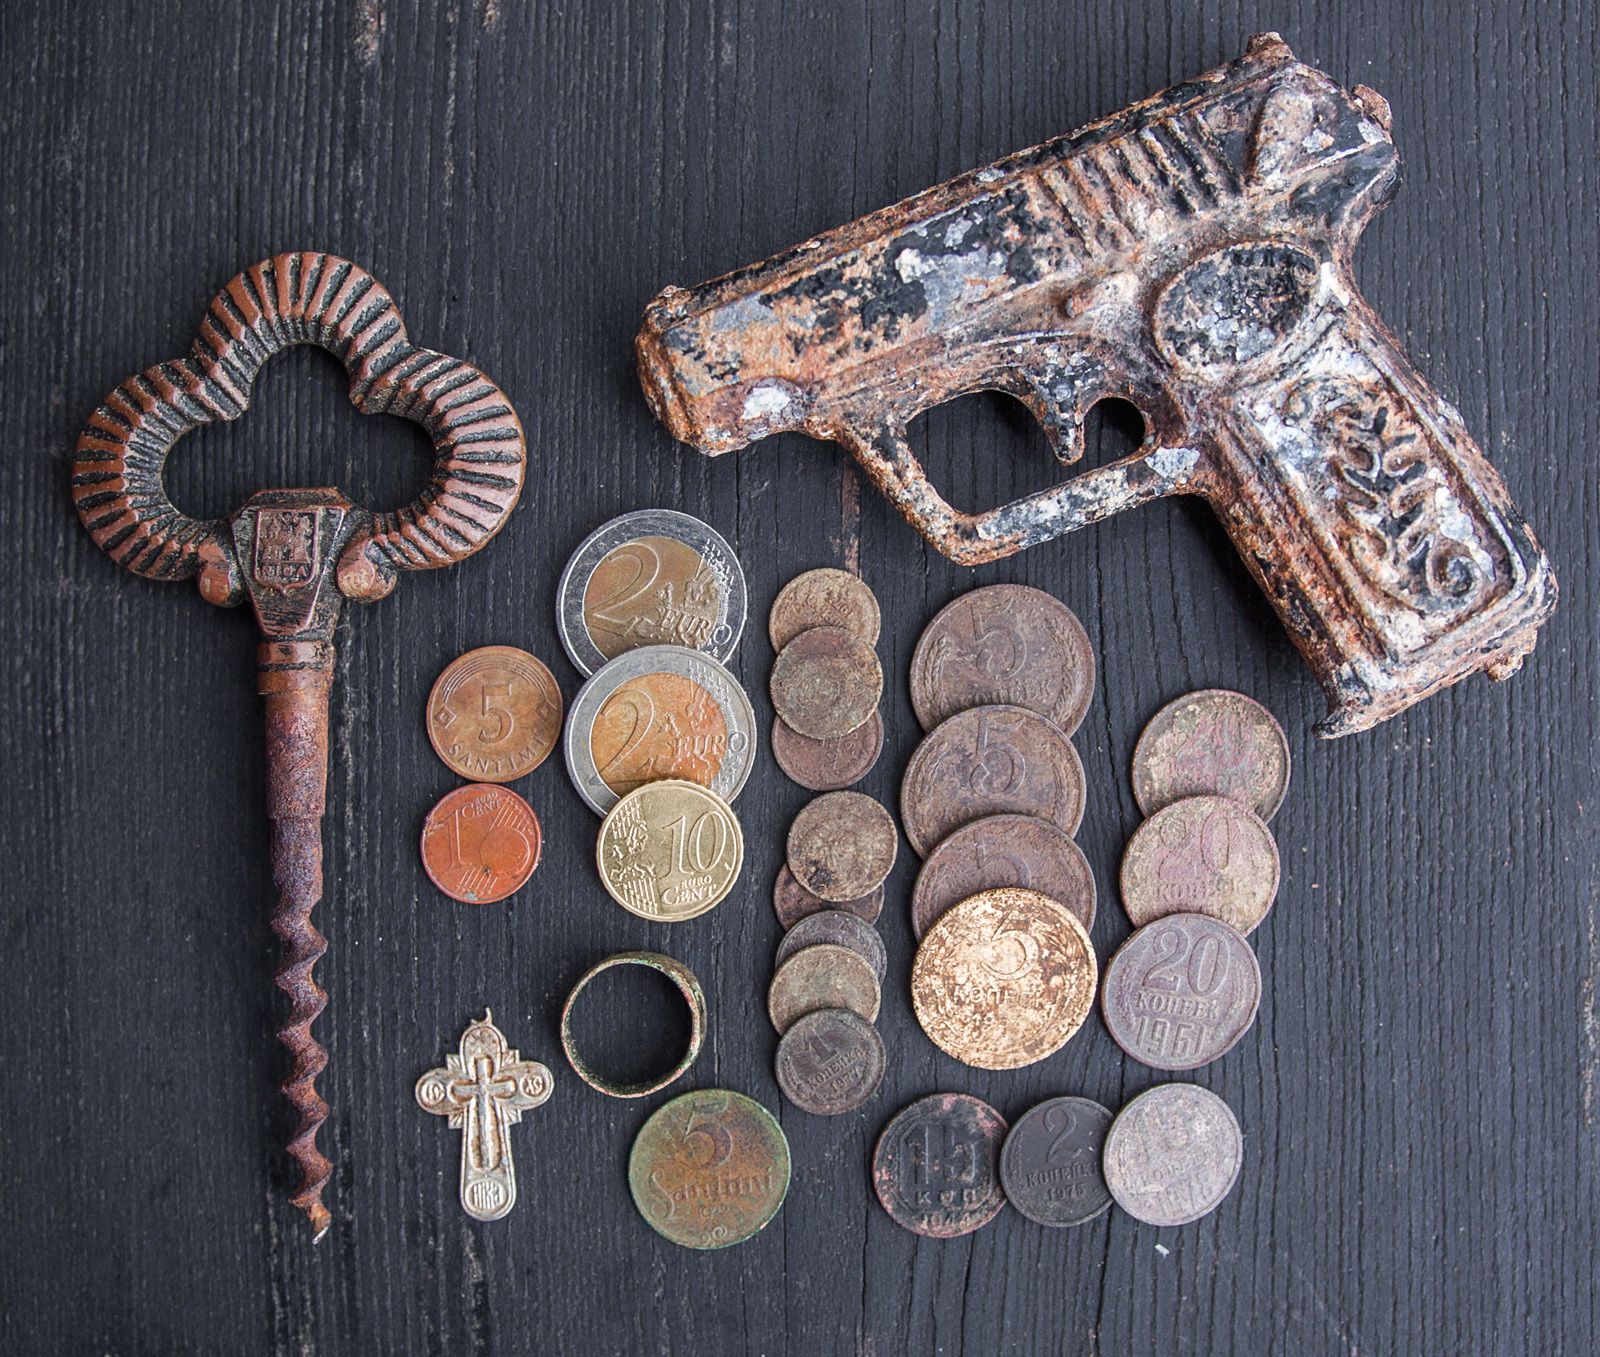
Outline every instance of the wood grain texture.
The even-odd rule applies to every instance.
[[[0,43],[12,75],[0,97],[0,400],[11,452],[0,464],[0,578],[6,582],[4,872],[0,1348],[9,1353],[1135,1353],[1586,1353],[1600,1345],[1593,1258],[1600,1243],[1600,850],[1596,830],[1598,407],[1597,15],[1581,0],[1501,5],[931,0],[804,6],[747,0],[616,5],[321,3],[53,5],[0,6]],[[807,798],[765,754],[738,803],[749,852],[742,889],[702,920],[651,926],[610,904],[591,866],[596,824],[552,761],[518,785],[543,819],[547,853],[530,886],[500,906],[457,906],[427,884],[416,850],[423,814],[455,781],[431,753],[421,719],[429,685],[448,659],[477,644],[531,648],[577,691],[554,634],[554,585],[568,553],[603,518],[653,504],[695,512],[732,540],[749,576],[753,614],[737,662],[767,730],[765,611],[783,581],[809,566],[857,564],[883,603],[886,751],[862,788],[890,805],[918,733],[904,678],[921,623],[971,584],[1019,580],[1051,591],[1079,612],[1097,649],[1099,688],[1076,742],[1089,778],[1083,845],[1102,892],[1093,938],[1104,962],[1128,929],[1113,892],[1120,849],[1138,820],[1126,769],[1138,730],[1163,701],[1193,686],[1235,686],[1266,702],[1288,728],[1296,776],[1275,824],[1285,884],[1255,942],[1266,986],[1256,1030],[1197,1079],[1229,1100],[1247,1136],[1242,1182],[1212,1218],[1157,1231],[1116,1212],[1074,1232],[1045,1231],[1010,1211],[966,1240],[927,1242],[896,1228],[871,1197],[867,1161],[876,1132],[906,1101],[936,1089],[976,1093],[1012,1119],[1044,1096],[1078,1092],[1116,1106],[1160,1076],[1121,1057],[1095,1018],[1061,1054],[1026,1071],[987,1075],[937,1053],[910,1015],[909,852],[888,883],[885,1090],[858,1115],[819,1120],[780,1103],[761,1006],[779,931],[767,899],[789,820]],[[1369,733],[1321,745],[1316,687],[1207,512],[1186,501],[1150,507],[997,565],[964,571],[933,555],[831,448],[789,436],[714,462],[676,447],[646,411],[629,347],[645,302],[665,283],[693,284],[1213,66],[1269,27],[1320,69],[1389,98],[1407,181],[1358,250],[1361,287],[1480,440],[1555,561],[1563,600],[1520,677],[1462,684]],[[309,247],[360,261],[393,292],[417,341],[481,366],[517,404],[531,455],[524,500],[497,542],[349,617],[340,636],[322,926],[334,1232],[315,1248],[288,1200],[265,797],[249,620],[115,568],[80,529],[67,490],[73,439],[97,400],[130,372],[184,353],[215,289],[257,258]],[[701,977],[712,1013],[707,1049],[686,1083],[735,1087],[780,1111],[796,1167],[787,1206],[763,1235],[723,1254],[687,1254],[643,1226],[625,1187],[627,1146],[651,1108],[600,1098],[560,1060],[557,1019],[570,984],[603,954],[664,949]],[[397,508],[427,483],[428,439],[399,419],[357,416],[331,359],[296,350],[266,368],[246,418],[184,438],[166,478],[180,508],[215,517],[262,487],[335,484],[368,506]],[[414,1080],[487,1004],[512,1045],[556,1071],[552,1101],[515,1129],[520,1204],[505,1222],[469,1222],[455,1203],[458,1144],[411,1100]],[[1041,437],[999,404],[977,397],[921,421],[929,472],[957,505],[986,508],[1054,477]],[[1089,454],[1105,461],[1128,443],[1112,425]]]

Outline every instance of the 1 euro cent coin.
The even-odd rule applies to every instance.
[[[527,802],[506,787],[490,784],[474,784],[451,791],[434,806],[424,821],[420,850],[426,872],[442,892],[459,901],[486,904],[510,896],[526,882],[539,862],[542,840],[539,820]]]

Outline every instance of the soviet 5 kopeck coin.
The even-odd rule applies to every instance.
[[[1135,748],[1132,764],[1133,790],[1141,811],[1148,817],[1176,800],[1195,795],[1228,795],[1246,804],[1265,822],[1271,820],[1284,799],[1291,771],[1288,744],[1281,726],[1264,706],[1240,693],[1224,690],[1202,690],[1184,695],[1163,707],[1147,724]]]
[[[895,1116],[880,1134],[873,1157],[874,1189],[887,1214],[905,1229],[932,1238],[953,1238],[975,1231],[990,1222],[1006,1204],[997,1166],[1007,1124],[994,1109],[977,1098],[962,1094],[938,1093],[912,1103]]]
[[[1104,1179],[1101,1163],[1103,1143],[1113,1116],[1105,1107],[1085,1097],[1056,1097],[1033,1107],[1018,1121],[1007,1136],[1000,1159],[1001,1182],[1008,1200],[1029,1219],[1048,1226],[1065,1227],[1083,1224],[1108,1210],[1112,1199]]]
[[[427,732],[435,751],[453,772],[477,782],[498,783],[510,782],[533,770],[548,756],[560,735],[563,709],[562,695],[548,668],[533,655],[510,646],[488,646],[465,653],[447,666],[433,686],[427,704]]]
[[[821,1009],[796,1019],[779,1041],[775,1064],[776,1078],[787,1099],[805,1111],[820,1115],[838,1115],[858,1108],[877,1091],[885,1072],[886,1056],[882,1039],[873,1025],[851,1011],[840,1009]]]
[[[1206,1089],[1186,1082],[1158,1085],[1135,1098],[1117,1115],[1106,1137],[1102,1161],[1107,1185],[1118,1205],[1143,1223],[1161,1226],[1186,1224],[1207,1215],[1228,1195],[1237,1180],[1243,1161],[1242,1133],[1233,1112],[1223,1100]]]
[[[1204,913],[1220,920],[1246,936],[1262,921],[1274,901],[1279,881],[1279,858],[1273,835],[1259,817],[1241,803],[1225,796],[1200,796],[1174,802],[1142,823],[1127,843],[1121,866],[1120,883],[1125,910],[1136,927],[1178,912]]]

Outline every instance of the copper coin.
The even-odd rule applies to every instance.
[[[1259,964],[1249,944],[1232,927],[1202,914],[1171,914],[1133,933],[1108,963],[1102,988],[1102,1011],[1110,1035],[1127,1054],[1154,1068],[1186,1071],[1205,1065],[1230,1050],[1254,1022],[1261,992]]]
[[[898,836],[892,816],[880,803],[861,793],[840,790],[815,797],[795,817],[787,838],[787,863],[797,882],[815,895],[834,904],[862,898],[880,886],[889,875],[897,855]]]
[[[798,952],[777,969],[768,991],[768,1015],[781,1036],[802,1015],[826,1008],[846,1008],[870,1023],[877,1018],[881,997],[880,987],[869,963],[847,947],[823,943]]]
[[[476,781],[500,783],[513,781],[536,768],[550,754],[561,732],[563,703],[559,688],[547,667],[534,656],[512,646],[489,646],[467,652],[448,665],[432,687],[427,706],[427,731],[435,751],[453,772]]]
[[[987,1069],[1012,1069],[1035,1063],[1060,1049],[1081,1027],[1093,1003],[1098,975],[1095,955],[1083,926],[1064,906],[1036,892],[1019,888],[1001,888],[981,893],[951,908],[935,922],[917,950],[911,984],[914,1011],[925,1032],[942,1050],[969,1065]]]
[[[869,646],[876,644],[880,628],[880,612],[878,603],[870,588],[855,574],[832,568],[822,568],[806,572],[790,580],[779,593],[769,615],[769,635],[774,651],[782,651],[793,639],[804,631],[823,626],[845,629],[858,636]]]
[[[494,902],[509,896],[526,882],[538,864],[542,843],[539,820],[527,802],[505,787],[492,784],[474,784],[452,790],[435,805],[424,821],[421,842],[423,865],[438,889],[458,901],[480,903]]]
[[[1085,802],[1085,776],[1075,748],[1057,727],[1033,712],[1015,706],[987,706],[964,711],[944,722],[917,746],[902,781],[901,810],[905,834],[919,856],[926,858],[938,843],[964,825],[987,816],[1010,813],[1029,815],[1051,822],[1071,836],[1080,825]]]
[[[1066,906],[1088,930],[1092,929],[1096,908],[1096,886],[1087,859],[1070,836],[1048,822],[1024,815],[995,815],[971,822],[941,841],[926,860],[918,876],[911,899],[912,930],[919,941],[943,911],[962,900],[987,889],[1014,885],[1036,890]]]
[[[1229,797],[1202,796],[1175,802],[1144,821],[1129,840],[1121,865],[1121,891],[1126,912],[1134,924],[1141,927],[1161,917],[1181,912],[1208,914],[1248,936],[1273,904],[1279,881],[1280,861],[1272,833],[1254,812]]]
[[[1158,1226],[1186,1224],[1207,1215],[1228,1195],[1237,1180],[1243,1161],[1243,1135],[1233,1112],[1221,1098],[1205,1089],[1189,1083],[1169,1083],[1152,1088],[1126,1104],[1106,1135],[1102,1167],[1109,1189],[1118,1205],[1141,1222]]]
[[[780,767],[791,780],[814,791],[832,791],[849,787],[870,772],[881,752],[884,740],[884,727],[880,711],[875,708],[866,723],[842,737],[820,740],[801,735],[793,730],[780,718],[775,718],[772,728],[772,752]]]
[[[1245,803],[1264,821],[1270,821],[1284,800],[1290,777],[1290,754],[1282,727],[1263,705],[1239,693],[1226,690],[1204,690],[1190,693],[1166,705],[1148,722],[1135,748],[1132,765],[1133,790],[1141,811],[1148,816],[1179,799],[1199,795],[1226,795]]]
[[[1046,1226],[1065,1227],[1081,1225],[1105,1212],[1113,1201],[1104,1179],[1101,1162],[1104,1139],[1113,1119],[1111,1112],[1095,1101],[1080,1097],[1056,1097],[1031,1108],[1008,1134],[1000,1158],[1000,1176],[1007,1199],[1029,1219]]]
[[[875,1192],[888,1215],[905,1229],[931,1238],[953,1238],[970,1233],[989,1223],[1006,1204],[997,1167],[1007,1124],[991,1106],[968,1094],[940,1093],[913,1102],[896,1115],[881,1133],[874,1152],[873,1177]]]
[[[884,901],[884,889],[881,884],[862,898],[850,901],[831,902],[813,894],[800,884],[785,864],[780,870],[774,885],[773,904],[780,924],[787,929],[794,927],[801,920],[824,911],[846,911],[870,924],[880,916]]]
[[[873,1025],[847,1009],[820,1009],[798,1018],[780,1038],[775,1061],[776,1079],[786,1098],[804,1111],[820,1115],[839,1115],[863,1105],[879,1088],[887,1065],[883,1040]]]
[[[1080,725],[1094,692],[1095,662],[1088,636],[1076,615],[1053,596],[1025,585],[1003,584],[972,590],[945,606],[925,628],[912,657],[910,686],[913,707],[924,729],[930,731],[957,712],[980,706],[1005,705],[1024,707],[1043,716],[1069,736]]]
[[[797,952],[813,945],[832,944],[848,947],[869,963],[881,987],[886,975],[887,958],[884,943],[875,929],[861,918],[841,908],[826,908],[800,920],[786,932],[778,947],[774,962],[775,970]]]
[[[818,627],[800,634],[781,651],[773,664],[769,692],[778,715],[794,732],[815,739],[834,739],[847,735],[871,720],[882,694],[883,673],[873,647],[845,629],[835,627]]]

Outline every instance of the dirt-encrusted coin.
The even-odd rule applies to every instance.
[[[1086,801],[1083,765],[1070,741],[1051,722],[1031,711],[1012,706],[985,706],[961,712],[942,723],[917,746],[904,775],[901,792],[902,825],[917,855],[926,858],[938,843],[964,825],[987,816],[1008,813],[1030,815],[1054,824],[1070,836],[1077,831]]]
[[[883,1040],[872,1024],[847,1009],[820,1009],[796,1019],[779,1041],[775,1063],[776,1080],[787,1099],[803,1110],[820,1115],[838,1115],[862,1106],[877,1090],[885,1073],[886,1057]]]
[[[462,902],[487,903],[505,898],[524,885],[538,864],[543,838],[538,818],[526,801],[506,787],[492,784],[475,784],[455,789],[440,800],[425,818],[421,839],[422,860],[429,877],[446,894]]]
[[[1077,616],[1053,596],[1025,585],[1001,584],[972,590],[947,604],[925,628],[912,657],[910,686],[913,707],[924,730],[931,730],[956,713],[977,706],[1008,705],[1023,707],[1043,715],[1068,736],[1080,725],[1094,692],[1095,664],[1089,638]]]
[[[672,922],[693,918],[711,909],[730,892],[742,869],[744,849],[739,821],[727,803],[700,784],[679,780],[666,780],[644,784],[620,800],[603,821],[597,842],[596,859],[603,886],[626,909],[643,918]]]
[[[739,1243],[760,1231],[780,1209],[790,1182],[791,1162],[786,1136],[771,1113],[750,1098],[730,1090],[706,1089],[683,1094],[663,1105],[642,1125],[629,1156],[629,1184],[636,1206],[652,1228],[674,1243],[698,1249],[715,1249]]]
[[[1018,886],[1039,891],[1069,908],[1088,931],[1092,929],[1096,908],[1096,889],[1093,874],[1083,853],[1069,835],[1046,821],[1023,815],[993,815],[967,824],[939,843],[922,866],[913,890],[911,908],[913,933],[919,941],[939,915],[958,902],[984,890],[1007,886]]]
[[[1128,917],[1138,927],[1168,915],[1181,912],[1208,914],[1247,936],[1263,919],[1274,901],[1279,881],[1280,863],[1275,841],[1265,823],[1241,803],[1225,796],[1200,796],[1172,803],[1142,823],[1129,840],[1121,865],[1121,892]]]
[[[953,1238],[975,1231],[990,1222],[1006,1204],[997,1167],[1007,1124],[991,1106],[968,1094],[938,1093],[919,1100],[902,1109],[886,1126],[876,1144],[873,1163],[873,1185],[881,1204],[893,1220],[907,1230],[932,1238]]]
[[[1132,764],[1133,790],[1141,811],[1147,816],[1182,798],[1199,795],[1226,795],[1247,804],[1264,822],[1271,820],[1283,802],[1290,778],[1290,752],[1282,727],[1265,707],[1245,695],[1227,690],[1202,690],[1186,694],[1163,707],[1147,724],[1136,746]]]
[[[788,777],[800,785],[816,791],[835,791],[851,786],[872,770],[883,747],[884,727],[881,712],[875,709],[867,721],[851,733],[833,739],[819,740],[804,736],[793,730],[780,718],[775,718],[772,728],[771,745],[774,758]]]
[[[1126,1053],[1154,1068],[1186,1071],[1203,1066],[1231,1049],[1253,1023],[1261,995],[1261,975],[1255,954],[1239,933],[1226,924],[1202,914],[1175,913],[1136,931],[1121,947],[1106,967],[1101,996],[1103,1016],[1111,1036]]]
[[[898,836],[892,816],[880,803],[862,793],[839,791],[818,795],[804,806],[793,821],[787,838],[786,855],[789,869],[799,884],[818,897],[835,903],[859,899],[880,886],[889,875],[897,854]]]
[[[768,1000],[769,1017],[781,1036],[804,1014],[827,1008],[845,1008],[869,1022],[877,1018],[881,996],[880,985],[869,963],[849,948],[832,944],[821,944],[799,951],[778,968],[769,987]]]
[[[777,949],[774,964],[775,970],[797,952],[811,946],[829,944],[844,946],[855,952],[869,963],[881,987],[885,978],[887,961],[883,940],[875,929],[859,917],[841,908],[827,908],[801,919],[786,932]]]
[[[792,928],[801,920],[826,911],[845,911],[870,924],[876,921],[883,908],[885,893],[882,883],[860,899],[832,903],[810,892],[795,879],[786,864],[780,870],[774,884],[773,905],[780,924],[786,929]]]
[[[1210,1091],[1189,1083],[1169,1083],[1151,1088],[1128,1103],[1115,1118],[1104,1142],[1103,1169],[1108,1187],[1118,1205],[1141,1222],[1159,1226],[1180,1225],[1199,1219],[1217,1207],[1236,1183],[1243,1161],[1243,1140],[1238,1121],[1226,1103]]]
[[[870,647],[877,642],[880,626],[880,609],[874,593],[857,575],[833,568],[820,568],[797,575],[780,591],[769,614],[769,635],[774,651],[781,651],[801,632],[823,626],[842,628],[858,636]]]
[[[883,692],[882,667],[872,646],[844,628],[818,627],[800,634],[779,653],[771,671],[770,694],[778,716],[795,732],[814,739],[835,739],[852,733],[872,718]]]
[[[1093,1100],[1066,1095],[1048,1100],[1030,1109],[1012,1128],[1003,1147],[1000,1162],[1001,1181],[1007,1198],[1028,1219],[1047,1226],[1065,1227],[1081,1225],[1107,1211],[1112,1201],[1101,1166],[1103,1142],[1113,1119],[1112,1112]]]
[[[436,752],[453,772],[477,782],[500,783],[512,781],[533,770],[549,755],[561,733],[563,700],[555,679],[544,664],[528,652],[509,646],[487,646],[465,653],[448,665],[434,684],[427,703],[427,733]]]

